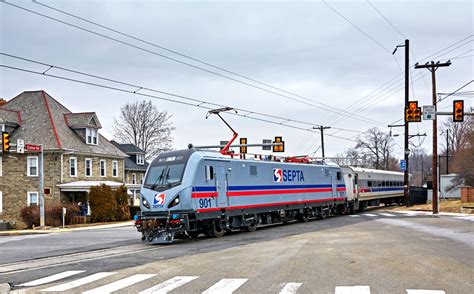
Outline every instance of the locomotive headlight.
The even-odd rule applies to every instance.
[[[171,208],[177,206],[180,202],[180,197],[178,194],[170,203],[168,206],[168,208]]]
[[[142,198],[142,202],[143,206],[144,206],[149,209],[150,209],[150,205],[147,200],[143,197]]]

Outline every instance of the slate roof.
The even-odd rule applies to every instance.
[[[1,117],[0,123],[3,119],[3,124],[7,124],[14,125],[18,126],[21,125],[21,115],[19,111],[17,111],[6,109],[2,107],[0,107],[0,119]]]
[[[111,141],[114,145],[118,147],[121,151],[129,155],[131,155],[131,157],[126,158],[124,161],[124,166],[125,170],[146,171],[147,167],[148,167],[149,163],[145,161],[144,165],[140,165],[136,164],[136,154],[141,154],[146,155],[146,152],[145,152],[134,144],[121,144],[115,141]]]
[[[122,144],[117,142],[113,140],[110,142],[112,143],[116,146],[123,152],[127,154],[145,154],[147,153],[134,144],[128,144],[130,143]]]
[[[134,157],[129,157],[124,159],[124,166],[125,170],[145,171],[146,171],[149,164],[149,163],[145,161],[144,164],[145,165],[137,165],[136,162],[136,158]]]
[[[87,128],[85,127],[94,128],[102,128],[97,116],[94,112],[88,112],[84,113],[70,113],[64,114],[65,120],[69,127],[74,128]]]
[[[43,144],[45,150],[65,150],[71,149],[78,153],[96,154],[105,155],[111,157],[118,157],[122,158],[129,157],[99,133],[99,145],[89,145],[72,129],[68,125],[65,117],[73,113],[44,91],[30,91],[24,92],[8,101],[2,108],[10,110],[17,111],[21,114],[21,126],[11,133],[12,142],[19,138],[25,140],[25,143],[36,144]]]

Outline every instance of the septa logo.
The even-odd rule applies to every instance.
[[[274,182],[283,182],[283,174],[282,169],[280,169],[274,168],[274,174],[273,176]]]
[[[154,196],[153,203],[153,207],[156,208],[163,207],[165,199],[165,194],[157,194]]]

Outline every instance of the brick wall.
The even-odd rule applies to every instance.
[[[470,202],[474,202],[474,187],[470,187],[464,186],[466,187],[461,187],[461,202],[463,203]]]

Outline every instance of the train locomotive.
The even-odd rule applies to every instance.
[[[243,230],[252,232],[260,225],[298,220],[305,222],[312,218],[322,219],[330,215],[352,213],[356,210],[363,210],[366,206],[382,202],[386,204],[397,203],[403,199],[403,173],[381,171],[340,166],[324,162],[315,162],[308,159],[287,158],[283,160],[270,156],[262,158],[243,159],[226,156],[218,152],[189,148],[189,149],[161,153],[149,166],[141,190],[141,211],[135,218],[136,227],[142,234],[142,239],[152,244],[161,244],[172,243],[175,238],[193,238],[202,233],[208,236],[220,237],[229,231]]]

